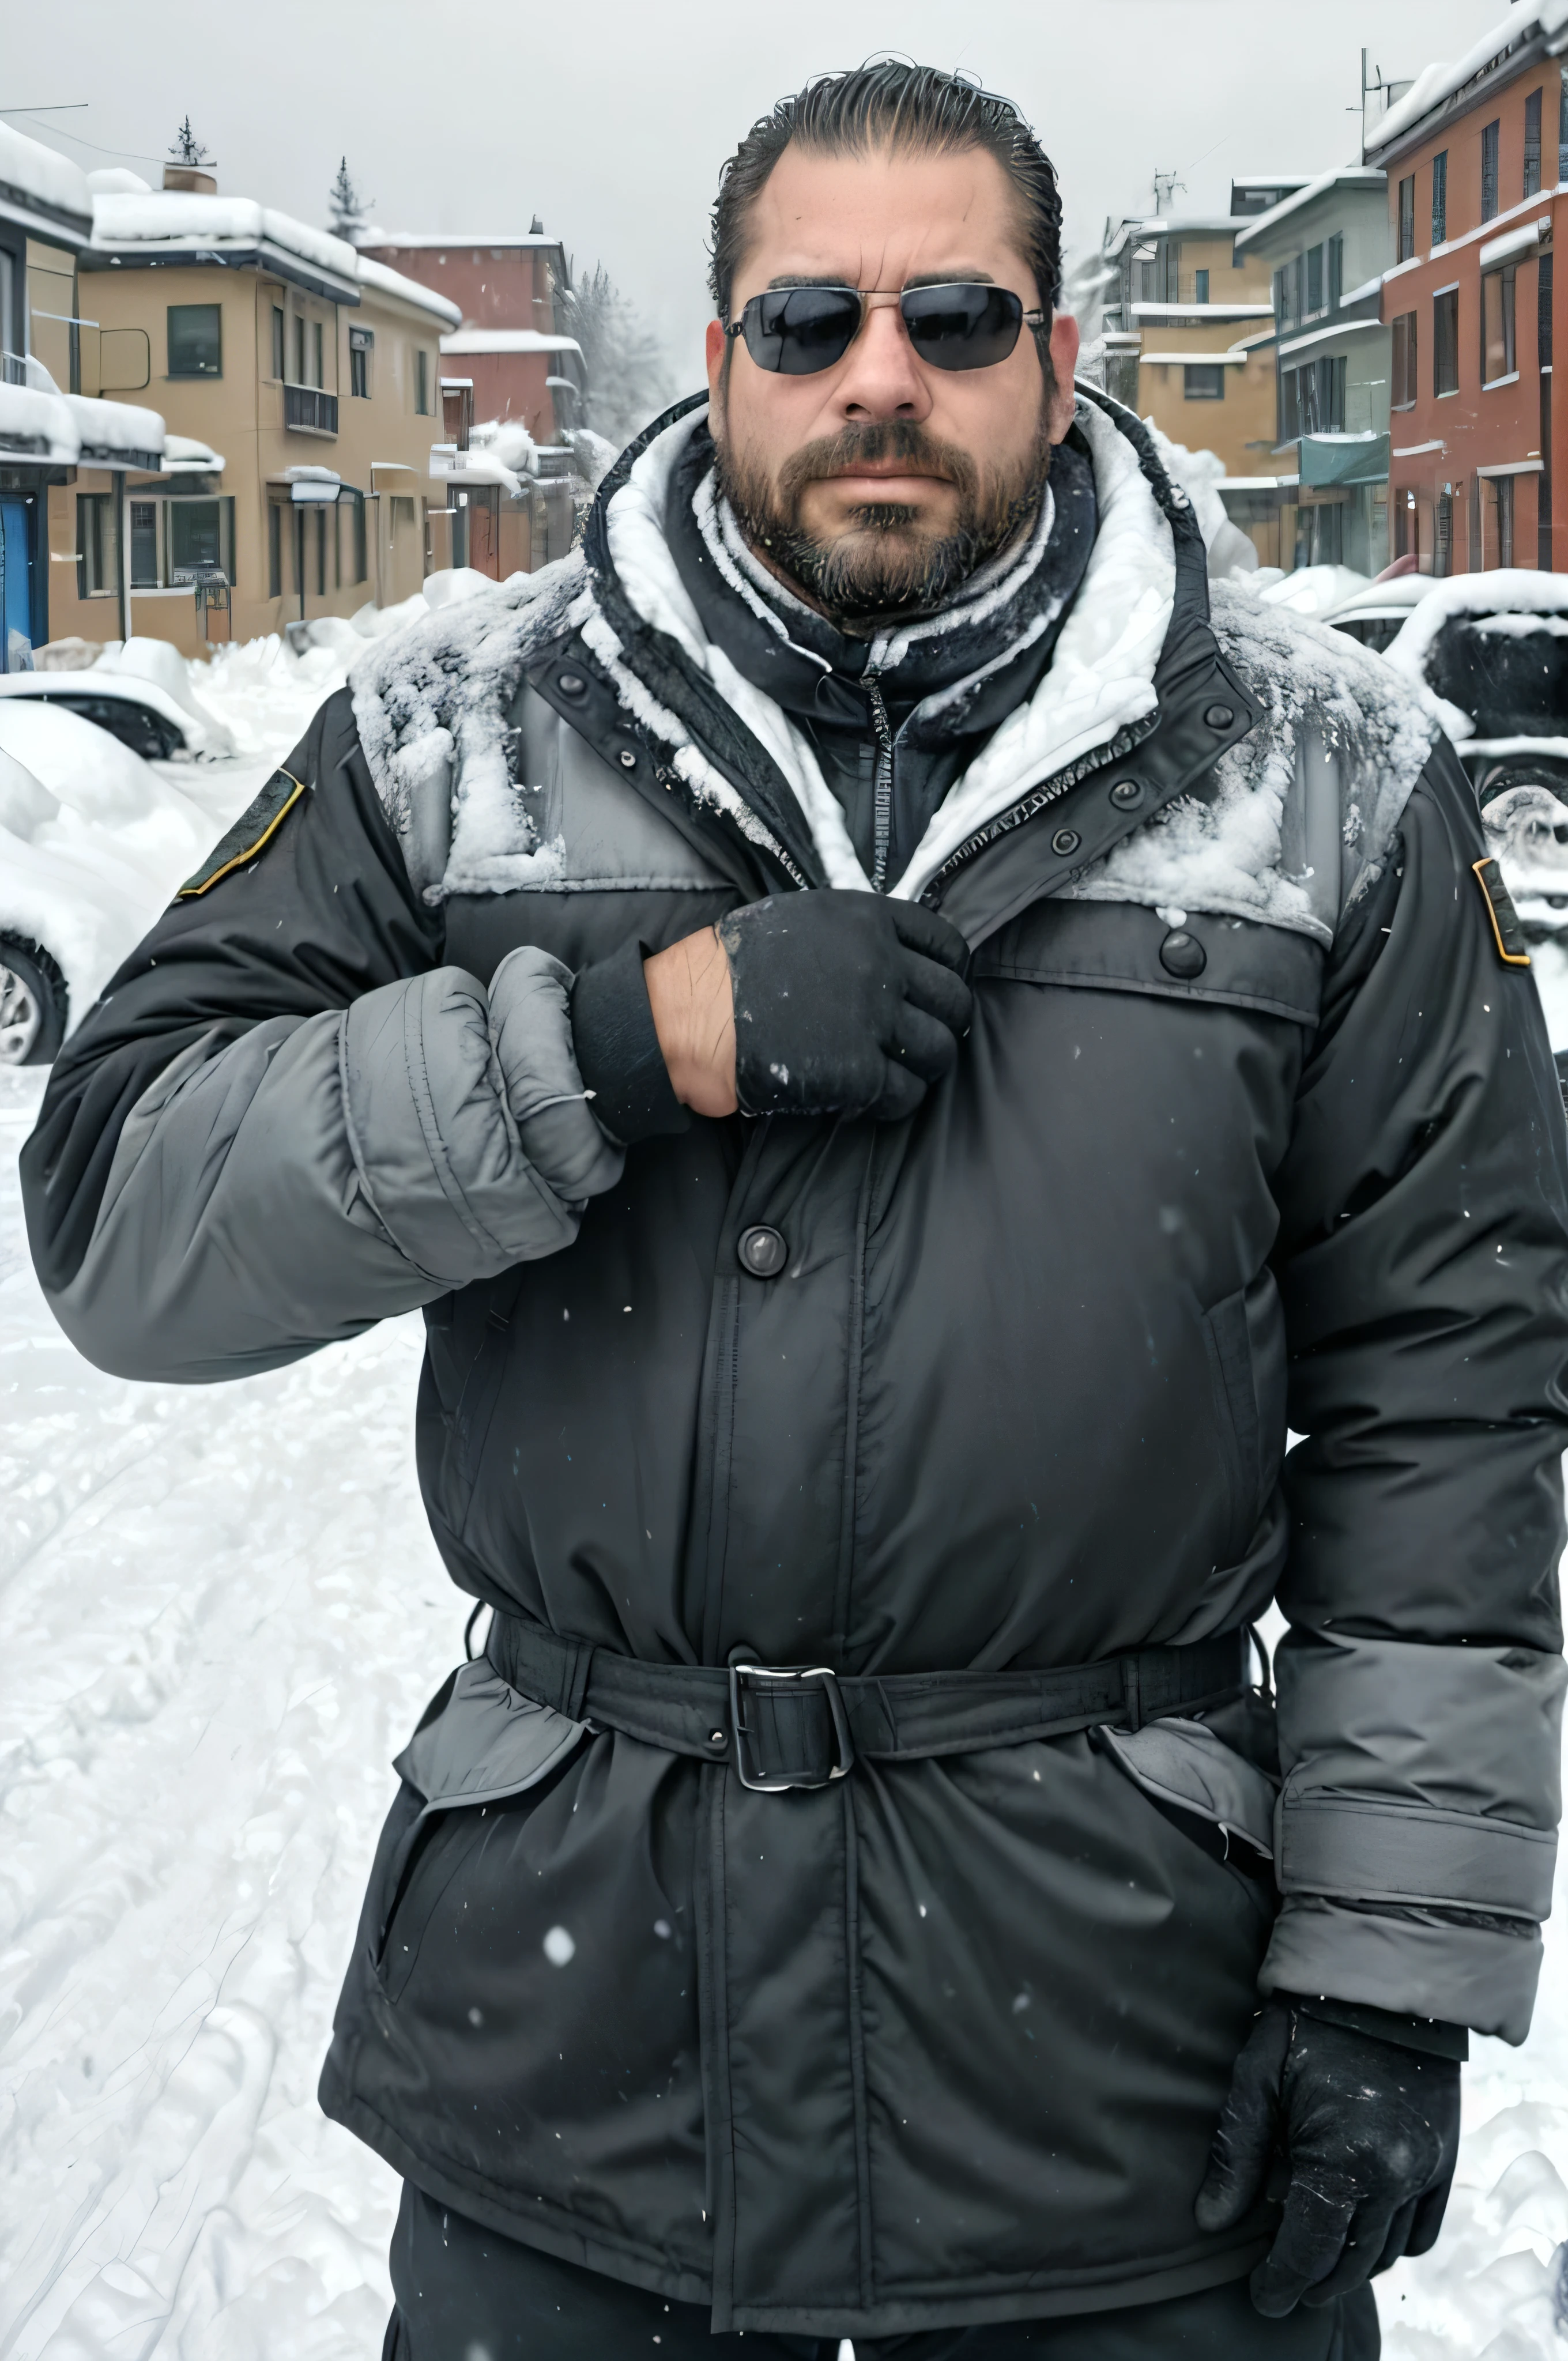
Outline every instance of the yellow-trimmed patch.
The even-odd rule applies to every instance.
[[[1510,967],[1530,968],[1531,961],[1520,922],[1495,856],[1486,856],[1471,865],[1481,889],[1499,960]]]
[[[176,899],[197,898],[227,875],[255,860],[273,839],[288,814],[306,793],[304,784],[281,769],[275,773],[248,808],[224,835],[200,869],[180,887]]]

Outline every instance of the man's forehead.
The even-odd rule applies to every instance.
[[[911,278],[949,274],[1010,280],[1026,259],[1017,193],[997,160],[982,148],[937,153],[902,148],[834,155],[794,145],[786,148],[751,208],[745,253],[737,277],[751,292],[782,279],[830,277],[860,286],[900,286]]]

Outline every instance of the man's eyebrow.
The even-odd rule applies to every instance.
[[[903,282],[903,290],[912,290],[951,284],[996,284],[993,275],[984,269],[968,269],[957,276],[951,269],[913,275]],[[781,291],[794,288],[824,287],[853,287],[856,282],[836,274],[810,274],[795,272],[778,275],[769,281],[767,291]]]

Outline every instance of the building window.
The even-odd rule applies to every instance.
[[[1499,148],[1500,121],[1495,120],[1483,127],[1481,137],[1481,218],[1484,223],[1497,214],[1499,203]]]
[[[134,500],[129,505],[130,556],[130,577],[132,588],[157,588],[159,580],[157,525],[157,502]]]
[[[272,306],[271,311],[271,375],[274,379],[281,381],[286,374],[285,361],[286,350],[285,314],[281,307]]]
[[[1482,336],[1481,376],[1484,386],[1516,373],[1516,268],[1511,264],[1482,275]]]
[[[1336,234],[1327,241],[1327,302],[1331,309],[1337,308],[1343,300],[1343,239],[1342,235]]]
[[[1526,99],[1522,194],[1527,199],[1539,192],[1541,185],[1542,96],[1539,89],[1530,93]]]
[[[106,492],[77,496],[77,541],[79,597],[115,596],[118,588],[118,554],[114,496]]]
[[[1299,374],[1296,370],[1282,369],[1279,374],[1277,405],[1279,433],[1281,444],[1294,443],[1299,437],[1301,430],[1299,412]]]
[[[294,321],[294,383],[304,386],[308,381],[306,375],[306,324],[303,316],[296,314]]]
[[[313,322],[313,351],[314,371],[313,383],[318,389],[324,388],[324,326],[321,321]]]
[[[1401,262],[1411,258],[1415,253],[1415,178],[1413,174],[1398,181],[1398,196],[1397,261]]]
[[[1537,330],[1538,335],[1537,363],[1540,369],[1551,372],[1552,368],[1553,347],[1552,326],[1553,254],[1549,250],[1541,257],[1538,268]],[[1542,452],[1545,456],[1546,447],[1543,444]]]
[[[1558,142],[1558,167],[1557,177],[1560,183],[1568,180],[1568,79],[1564,79],[1560,93]]]
[[[225,565],[225,507],[232,511],[232,502],[214,499],[178,499],[168,502],[169,566],[171,582],[192,578],[198,571],[215,567],[232,577],[232,565]]]
[[[1188,400],[1223,400],[1224,396],[1224,364],[1187,364],[1184,368],[1184,398]]]
[[[219,378],[222,374],[221,335],[221,306],[216,304],[170,305],[167,313],[168,376],[173,378]]]
[[[1435,296],[1433,302],[1433,392],[1439,396],[1457,392],[1459,381],[1458,358],[1458,289],[1450,289]]]
[[[416,353],[416,414],[422,416],[430,414],[430,374],[428,351],[420,347]]]
[[[1447,184],[1448,151],[1441,151],[1432,159],[1431,218],[1431,238],[1433,247],[1444,243],[1447,236]]]
[[[350,397],[369,399],[371,363],[374,346],[374,332],[361,327],[351,327],[349,331]]]
[[[1434,545],[1433,572],[1435,576],[1446,577],[1453,573],[1453,495],[1445,491],[1438,496],[1434,507]]]
[[[327,585],[326,551],[326,508],[323,504],[316,506],[314,518],[315,529],[315,588],[318,596],[325,596]]]
[[[1321,312],[1324,306],[1323,246],[1320,244],[1308,250],[1305,258],[1306,270],[1306,316],[1312,316]]]
[[[353,580],[356,584],[366,581],[368,575],[366,501],[363,493],[345,487],[340,497],[340,502],[346,501],[351,508],[353,540]]]
[[[1516,478],[1510,476],[1495,479],[1492,486],[1497,513],[1497,563],[1499,567],[1511,568],[1514,564],[1514,531]]]
[[[1411,312],[1396,317],[1392,324],[1391,385],[1392,406],[1397,409],[1408,409],[1415,405],[1418,390],[1417,358],[1417,313]]]
[[[1197,303],[1206,305],[1210,301],[1210,273],[1207,268],[1194,269],[1194,299]]]
[[[282,595],[283,584],[282,546],[283,508],[280,502],[269,501],[267,512],[268,534],[269,597],[276,598]]]

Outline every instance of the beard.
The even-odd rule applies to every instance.
[[[924,615],[938,609],[978,571],[1007,548],[1037,514],[1049,472],[1051,449],[1045,402],[1030,452],[1012,469],[981,469],[969,453],[905,419],[852,424],[791,455],[774,478],[731,452],[727,438],[715,445],[718,481],[751,546],[832,618],[850,629]],[[866,503],[853,511],[847,529],[828,542],[813,535],[802,521],[803,498],[810,486],[860,463],[893,461],[948,478],[958,495],[958,514],[948,530],[937,532],[922,522],[918,510],[905,502]]]

